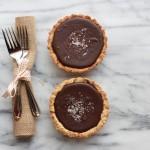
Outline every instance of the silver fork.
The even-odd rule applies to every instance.
[[[27,28],[24,26],[20,27],[22,26],[18,27],[17,28],[17,33],[19,41],[21,48],[22,52],[23,50],[22,57],[24,54],[24,52],[29,52],[29,48],[28,37]],[[40,114],[40,110],[38,105],[33,94],[28,81],[21,81],[24,82],[25,86],[26,86],[27,94],[30,100],[29,101],[31,111],[33,115],[33,116],[38,117]]]
[[[17,30],[18,34],[18,38],[21,40],[18,40],[16,35],[13,29],[3,30],[2,31],[5,41],[9,54],[15,61],[16,59],[16,61],[19,66],[23,59],[27,57],[29,51],[28,42],[28,37],[27,28],[25,27],[18,27]],[[34,117],[38,117],[40,114],[40,110],[32,92],[32,90],[30,88],[29,83],[30,82],[21,80],[18,84],[16,95],[16,100],[14,106],[14,115],[16,120],[18,120],[21,116],[22,112],[22,108],[20,92],[20,84],[24,83],[26,87],[27,95],[28,95],[29,103],[32,114]]]

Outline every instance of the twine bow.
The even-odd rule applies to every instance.
[[[31,74],[30,70],[27,69],[28,60],[27,59],[23,59],[19,66],[18,67],[16,71],[17,71],[15,78],[13,80],[9,85],[7,89],[2,95],[2,97],[7,98],[7,97],[11,97],[11,98],[15,96],[17,91],[17,87],[19,80],[31,81]]]

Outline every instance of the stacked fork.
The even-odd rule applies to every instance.
[[[5,41],[10,57],[12,57],[16,62],[18,66],[18,68],[20,67],[27,57],[29,52],[28,35],[27,29],[26,26],[18,26],[17,29],[17,37],[13,29],[2,30],[2,31]],[[14,112],[14,118],[17,120],[21,118],[22,111],[22,107],[20,91],[21,84],[24,84],[26,88],[27,94],[29,101],[30,109],[34,117],[38,117],[40,114],[40,110],[38,105],[33,94],[31,89],[29,85],[30,84],[29,81],[23,80],[19,80],[18,82],[16,91],[14,90],[12,90],[10,94],[15,97]]]

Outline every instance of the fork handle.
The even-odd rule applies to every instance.
[[[15,95],[14,102],[14,106],[13,110],[14,108],[13,112],[14,118],[16,121],[20,119],[22,114],[22,105],[21,101],[20,88],[21,85],[20,80],[17,87],[16,97]]]
[[[21,81],[24,82],[26,89],[29,102],[30,109],[32,113],[33,116],[35,117],[39,117],[40,115],[40,110],[35,98],[31,89],[28,81]]]

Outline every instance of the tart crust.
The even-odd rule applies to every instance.
[[[87,138],[95,134],[103,127],[107,120],[109,115],[109,106],[108,99],[106,94],[99,85],[96,84],[95,81],[93,81],[87,78],[77,77],[79,78],[72,78],[68,80],[65,80],[57,86],[56,87],[50,98],[50,106],[49,104],[50,110],[50,115],[54,124],[54,125],[58,131],[59,131],[64,135],[73,138]],[[55,113],[55,106],[54,108],[55,99],[57,95],[62,89],[65,85],[73,83],[77,83],[78,82],[88,83],[92,85],[93,85],[96,89],[101,95],[103,100],[103,110],[101,114],[101,118],[97,125],[97,126],[94,127],[86,131],[81,133],[79,132],[69,131],[71,130],[66,129],[63,125],[58,119]]]
[[[106,33],[102,26],[93,18],[89,16],[85,15],[77,14],[79,15],[75,14],[71,14],[73,15],[63,17],[62,19],[58,20],[56,24],[54,25],[52,29],[49,33],[48,38],[48,47],[50,55],[51,56],[54,63],[60,68],[67,72],[77,73],[81,73],[86,72],[92,69],[97,66],[97,64],[101,63],[106,54],[107,42],[107,38]],[[53,49],[52,44],[53,39],[55,31],[58,26],[65,21],[75,17],[80,17],[84,19],[87,19],[93,23],[97,26],[98,26],[101,31],[102,31],[104,40],[104,45],[102,49],[100,54],[96,60],[91,66],[83,68],[75,68],[66,66],[61,63],[57,57]]]

